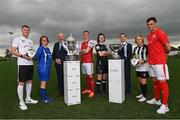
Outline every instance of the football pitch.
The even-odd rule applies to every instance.
[[[168,60],[170,75],[169,87],[170,91],[169,102],[169,107],[170,111],[164,115],[160,115],[155,112],[160,107],[156,105],[149,105],[145,103],[139,103],[135,97],[138,93],[139,89],[139,86],[136,78],[134,68],[132,71],[132,92],[131,96],[127,97],[124,103],[121,104],[111,103],[108,102],[108,97],[105,95],[101,95],[103,96],[98,95],[93,98],[89,98],[85,95],[81,95],[81,104],[72,106],[67,106],[64,102],[63,96],[58,96],[56,75],[55,73],[54,64],[52,65],[51,74],[51,78],[49,82],[48,89],[48,93],[53,99],[53,104],[44,104],[40,102],[35,105],[27,105],[29,109],[25,111],[21,111],[18,106],[19,101],[18,101],[16,89],[17,85],[17,71],[16,62],[0,62],[0,119],[9,118],[18,118],[16,119],[34,118],[38,119],[43,118],[68,119],[66,118],[75,119],[86,118],[91,119],[95,118],[96,119],[117,119],[124,118],[129,119],[127,118],[136,119],[140,118],[149,119],[154,119],[156,118],[161,119],[180,118],[180,62],[180,58],[170,57]],[[39,82],[37,74],[37,66],[35,63],[34,79],[32,95],[32,98],[37,99],[40,101],[40,97]],[[151,79],[148,79],[148,99],[152,98],[153,94],[153,83]],[[84,88],[84,80],[82,76],[81,83],[81,89]]]

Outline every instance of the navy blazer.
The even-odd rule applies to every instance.
[[[67,55],[67,51],[65,50],[63,46],[61,46],[61,51],[59,48],[59,42],[58,42],[54,44],[52,56],[55,62],[55,59],[61,59],[61,61],[65,61]]]
[[[125,47],[125,46],[120,50],[118,51],[118,55],[122,58],[120,59],[124,59],[126,61],[130,61],[132,56],[132,45],[130,43],[126,43],[127,45],[126,44],[127,50],[127,55],[126,57],[124,53]]]
[[[127,95],[131,93],[131,62],[130,62],[132,54],[132,45],[128,43],[126,43],[126,44],[121,50],[120,49],[118,53],[121,58],[124,59],[124,67],[125,67],[124,69],[125,73],[124,71],[125,75],[125,94]],[[124,54],[125,50],[125,47],[127,47],[126,55]]]

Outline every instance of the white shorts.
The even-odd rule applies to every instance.
[[[169,78],[169,73],[167,64],[158,64],[156,65],[150,65],[149,70],[149,75],[152,77],[157,77],[158,80],[168,80]]]
[[[83,74],[92,75],[94,71],[93,68],[93,63],[83,63],[82,66],[82,72]]]

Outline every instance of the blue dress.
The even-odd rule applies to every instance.
[[[52,55],[50,49],[45,47],[41,45],[41,47],[40,45],[34,57],[34,59],[38,60],[38,72],[39,80],[42,81],[48,81],[50,78],[50,72],[52,60]]]

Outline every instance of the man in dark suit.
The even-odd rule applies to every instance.
[[[127,43],[127,35],[125,33],[121,33],[119,36],[120,42],[120,46],[121,44],[122,49],[119,50],[118,53],[122,60],[123,59],[124,59],[124,63],[125,79],[125,95],[128,96],[131,94],[131,62],[130,62],[132,54],[132,45],[129,43]]]
[[[65,48],[64,49],[65,41],[64,43],[65,38],[64,33],[59,33],[58,38],[59,42],[55,43],[54,46],[52,56],[55,63],[56,73],[57,74],[58,86],[60,95],[63,95],[64,93],[64,82],[63,67],[63,60],[64,62],[67,55],[67,52]]]

